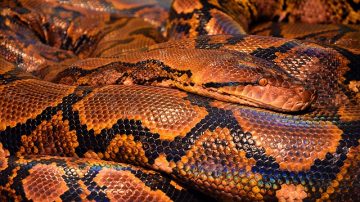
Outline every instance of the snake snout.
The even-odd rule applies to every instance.
[[[300,110],[304,110],[309,107],[314,100],[315,100],[316,96],[316,91],[312,89],[307,89],[301,86],[302,87],[296,87],[294,88],[294,92],[296,93],[299,98],[299,101],[295,102],[294,107],[293,105],[293,110],[296,111]]]

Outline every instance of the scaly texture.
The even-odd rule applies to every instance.
[[[174,1],[168,13],[169,2],[115,1],[56,1],[21,0],[1,2],[0,28],[0,200],[67,201],[71,200],[120,201],[206,201],[210,200],[239,201],[292,201],[311,200],[355,201],[360,198],[359,161],[360,122],[359,87],[359,50],[357,25],[299,25],[266,23],[250,29],[250,24],[264,17],[271,18],[277,17],[282,21],[314,22],[312,6],[317,8],[320,16],[316,22],[357,23],[360,18],[351,0],[340,4],[334,2],[285,0],[280,2],[246,1]],[[251,29],[253,33],[303,39],[308,41],[239,34]],[[168,14],[169,19],[166,26],[162,25]],[[303,26],[302,32],[297,31],[297,26]],[[163,87],[177,87],[184,91]]]

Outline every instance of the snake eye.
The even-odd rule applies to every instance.
[[[264,86],[266,86],[268,84],[268,80],[264,78],[261,78],[259,81],[259,85]]]

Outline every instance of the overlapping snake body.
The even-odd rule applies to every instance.
[[[125,5],[125,14],[133,13],[148,18],[147,9],[164,9],[158,5],[141,5],[99,1],[98,5],[75,2],[73,6],[64,1],[50,1],[43,5],[30,1],[19,1],[15,6],[10,2],[3,2],[10,8],[1,11],[0,109],[0,192],[2,200],[65,201],[73,200],[168,201],[212,200],[200,193],[207,193],[216,200],[255,201],[289,200],[355,200],[359,198],[359,164],[360,114],[357,67],[359,55],[357,46],[345,47],[344,42],[325,45],[289,39],[244,35],[228,35],[202,36],[165,42],[163,37],[147,23],[135,18],[120,18],[121,10],[117,8]],[[232,1],[215,2],[209,1],[175,1],[172,6],[175,13],[171,14],[167,34],[176,37],[194,34],[209,34],[209,30],[239,33],[248,29],[237,25],[233,13],[226,14],[224,8]],[[94,21],[94,13],[98,14],[104,21]],[[346,19],[350,22],[357,18],[350,14]],[[181,88],[187,92],[167,88],[162,86]],[[266,31],[267,27],[263,25],[256,32]],[[196,25],[186,28],[188,20]],[[65,20],[71,15],[72,22]],[[313,98],[316,89],[317,99]]]

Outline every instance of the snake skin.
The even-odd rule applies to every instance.
[[[248,1],[172,1],[135,1],[56,1],[1,1],[0,33],[0,199],[5,201],[251,201],[357,201],[360,197],[360,106],[359,102],[360,72],[358,12],[353,1],[342,1],[342,5],[331,1],[286,1],[280,2]],[[261,105],[237,99],[238,95],[262,97],[258,100],[290,99],[293,94],[299,95],[305,92],[306,96],[300,97],[306,105],[291,112],[273,107],[277,104]],[[252,23],[264,18],[277,19],[288,22],[343,23],[336,25],[287,24],[270,22],[251,27]],[[264,86],[272,90],[268,94],[258,93]],[[317,8],[318,18],[313,17],[313,7]],[[281,87],[285,92],[276,92],[277,87]],[[256,35],[244,35],[247,31]]]

